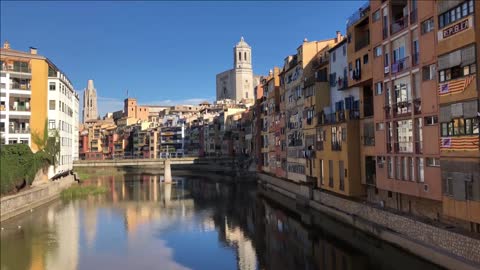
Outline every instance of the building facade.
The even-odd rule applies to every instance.
[[[259,77],[253,75],[251,48],[244,40],[243,36],[233,49],[233,55],[234,65],[233,69],[228,70],[216,75],[216,100],[229,99],[238,102],[242,102],[245,104],[254,104],[254,88],[259,82]]]

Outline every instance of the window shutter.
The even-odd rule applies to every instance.
[[[438,58],[438,70],[443,70],[450,67],[449,62],[449,56],[448,54],[443,56],[442,56]]]

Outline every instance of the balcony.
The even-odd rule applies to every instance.
[[[393,35],[398,32],[404,29],[408,26],[408,15],[397,20],[391,24],[390,31],[392,35]]]
[[[367,2],[362,5],[358,10],[347,19],[347,29],[365,16],[369,14],[370,6],[370,4],[368,0]]]
[[[415,66],[419,64],[419,54],[418,52],[414,52],[412,56],[412,66]]]
[[[340,151],[342,150],[341,143],[337,142],[332,142],[331,146],[331,150],[334,151]]]
[[[387,106],[384,106],[385,116],[386,119],[388,119],[392,117],[391,108],[388,104]]]
[[[13,65],[13,66],[2,65],[1,67],[1,71],[17,72],[20,73],[31,73],[31,69],[28,67],[21,66],[17,66]]]
[[[348,87],[348,78],[346,77],[339,77],[337,81],[337,90],[341,91],[342,90],[346,90]]]
[[[12,134],[30,134],[30,130],[29,127],[23,127],[25,128],[19,127],[10,127],[9,129],[9,133]]]
[[[355,43],[355,51],[358,51],[363,48],[369,45],[369,35],[362,35],[364,36],[359,36]]]
[[[410,12],[410,24],[413,24],[417,22],[417,10],[416,8],[414,9]]]
[[[413,103],[414,107],[414,113],[415,115],[420,114],[421,114],[421,99],[419,98],[415,99],[414,99]]]
[[[10,89],[13,90],[31,90],[31,85],[29,84],[13,83],[10,84]]]
[[[316,150],[321,151],[325,150],[324,149],[324,142],[322,141],[317,141],[315,147],[316,145]]]
[[[336,113],[332,113],[324,115],[324,119],[323,124],[332,124],[336,123]]]
[[[10,106],[10,111],[13,112],[30,112],[30,108],[31,110],[29,103],[25,103],[27,104],[15,105],[15,104]]]
[[[359,119],[360,117],[360,111],[357,109],[351,109],[353,110],[348,110],[348,119],[353,120]]]
[[[409,67],[408,58],[409,58],[408,56],[398,60],[392,64],[392,66],[391,70],[392,74],[394,74],[402,71],[408,68]]]
[[[412,110],[412,103],[409,101],[402,101],[404,102],[399,102],[395,104],[394,103],[392,107],[393,109],[393,117],[398,117],[407,116],[411,114]]]
[[[346,118],[345,115],[345,111],[339,111],[337,112],[338,116],[337,114],[338,118],[338,122],[345,122]]]
[[[413,153],[413,143],[411,142],[396,142],[395,144],[394,142],[395,152],[396,153]]]
[[[421,141],[417,141],[416,143],[415,141],[415,153],[418,154],[422,154],[423,152],[423,145]]]
[[[375,146],[375,137],[365,136],[363,138],[363,145],[366,146]]]

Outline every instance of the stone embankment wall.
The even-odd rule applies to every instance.
[[[68,188],[71,184],[75,182],[73,174],[53,182],[49,182],[39,185],[33,187],[17,194],[3,197],[0,200],[0,221],[4,221],[8,219],[23,213],[57,198],[62,190]]]
[[[372,234],[381,239],[390,242],[432,262],[453,269],[480,269],[480,239],[471,237],[426,223],[360,202],[345,199],[319,190],[305,191],[305,186],[301,186],[294,183],[263,174],[259,174],[259,179],[266,187],[277,191],[289,197],[308,201],[308,205],[312,208],[330,215],[357,228]]]

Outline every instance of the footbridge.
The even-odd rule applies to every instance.
[[[74,168],[85,167],[118,167],[137,166],[141,167],[146,166],[153,166],[159,168],[164,168],[166,160],[169,160],[171,165],[182,164],[192,164],[197,163],[198,157],[182,157],[180,158],[158,159],[124,159],[102,160],[80,160],[74,161],[73,166]]]

